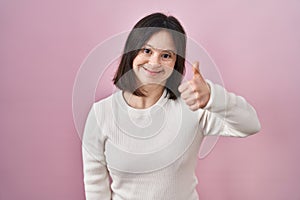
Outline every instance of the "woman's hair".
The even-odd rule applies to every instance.
[[[176,60],[175,64],[174,69],[171,75],[167,80],[165,87],[167,91],[167,96],[169,93],[169,99],[173,99],[176,100],[179,95],[178,87],[182,80],[183,75],[185,72],[185,64],[186,42],[186,35],[184,30],[181,24],[175,17],[171,16],[167,16],[161,13],[153,13],[143,18],[139,21],[137,23],[130,32],[125,45],[124,51],[118,68],[113,79],[114,84],[120,89],[123,90],[128,91],[138,96],[145,96],[140,90],[137,86],[136,78],[133,72],[132,67],[134,58],[136,57],[143,46],[150,38],[154,34],[160,31],[165,30],[170,33],[175,44],[176,50]]]

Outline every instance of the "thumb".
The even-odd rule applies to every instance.
[[[199,63],[197,60],[196,62],[194,62],[193,66],[192,64],[193,69],[194,77],[193,75],[194,78],[200,75],[201,76],[200,74]]]

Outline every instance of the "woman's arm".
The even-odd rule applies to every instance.
[[[244,98],[233,93],[227,92],[225,88],[206,79],[206,81],[210,88],[210,98],[208,102],[204,108],[199,110],[200,118],[200,125],[202,126],[205,135],[221,135],[226,136],[245,137],[257,133],[261,128],[261,126],[255,110]]]
[[[88,115],[86,122],[83,136],[82,141],[82,153],[83,161],[84,183],[86,200],[111,200],[111,194],[108,171],[107,172],[106,163],[104,155],[104,138],[100,130],[97,120],[95,111],[96,111],[94,103]]]

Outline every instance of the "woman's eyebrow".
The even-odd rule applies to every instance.
[[[176,54],[174,50],[166,49],[162,49],[156,48],[149,44],[145,44],[145,46],[149,46],[150,48],[162,51],[168,51],[174,53],[172,54]]]

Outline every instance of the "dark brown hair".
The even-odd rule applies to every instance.
[[[140,50],[153,34],[158,32],[162,30],[166,30],[171,34],[176,48],[176,60],[173,72],[167,81],[165,87],[167,91],[167,96],[169,93],[169,99],[174,99],[175,101],[180,94],[178,90],[178,86],[180,85],[183,76],[185,72],[185,64],[186,42],[186,35],[184,30],[181,24],[175,17],[171,16],[167,16],[161,13],[153,13],[143,18],[139,21],[137,23],[130,32],[126,42],[123,54],[120,63],[113,79],[114,84],[120,89],[128,91],[138,96],[145,96],[137,87],[136,79],[132,69],[133,60],[138,54]],[[126,73],[126,76],[123,75]]]

